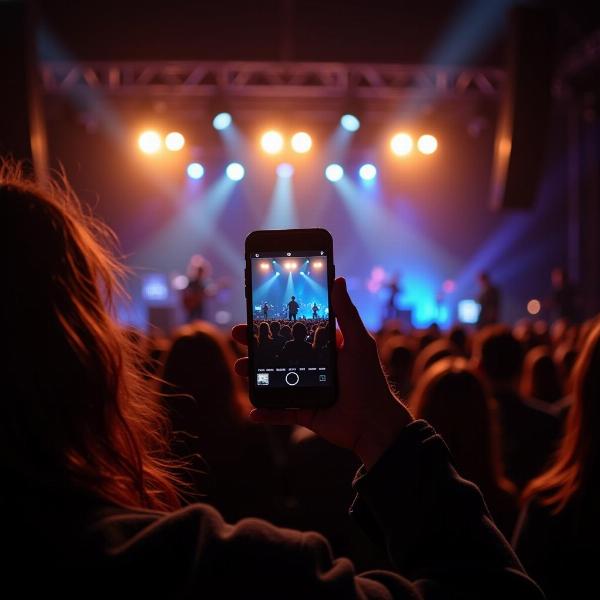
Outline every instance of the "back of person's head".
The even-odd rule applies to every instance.
[[[454,325],[451,329],[448,335],[448,339],[451,343],[463,357],[469,356],[470,352],[468,345],[469,343],[469,337],[466,330],[463,326],[459,325]]]
[[[298,322],[293,325],[292,330],[292,336],[295,341],[303,341],[307,337],[308,333],[306,325],[303,323]]]
[[[280,330],[280,334],[284,339],[289,340],[292,338],[292,331],[290,326],[286,324],[287,325],[282,325]]]
[[[140,362],[128,331],[120,327],[112,317],[113,300],[122,292],[120,281],[125,272],[112,253],[115,238],[107,228],[85,213],[67,184],[50,184],[44,188],[24,178],[14,166],[0,168],[0,207],[7,246],[12,251],[5,275],[10,284],[2,295],[2,331],[9,351],[4,360],[3,386],[7,398],[0,421],[0,459],[5,475],[18,477],[30,486],[79,487],[111,502],[159,508],[175,507],[179,500],[169,472],[157,457],[166,447],[166,419],[138,368]]]
[[[328,333],[326,328],[320,325],[315,331],[314,335],[313,348],[323,348],[327,344],[328,340]]]
[[[501,325],[491,325],[482,329],[475,338],[473,356],[484,374],[493,384],[507,384],[516,383],[522,369],[523,357],[522,346],[508,327]]]
[[[416,381],[423,375],[428,368],[438,361],[448,357],[457,355],[456,349],[449,340],[443,339],[438,339],[428,345],[420,351],[416,358],[413,373],[413,379]]]
[[[521,395],[525,397],[536,398],[545,402],[552,403],[559,401],[563,395],[562,387],[559,373],[549,348],[545,346],[539,346],[530,350],[525,356],[523,370],[521,380]]]
[[[249,410],[248,402],[239,385],[239,378],[235,376],[233,369],[235,356],[218,329],[209,323],[199,321],[188,327],[182,328],[176,337],[167,356],[162,376],[163,384],[162,391],[168,394],[190,394],[195,401],[195,409],[199,415],[225,421],[232,419],[236,420],[248,414]]]
[[[568,344],[562,344],[557,347],[554,353],[554,360],[560,374],[565,391],[565,392],[569,392],[571,388],[571,375],[579,354],[576,348]]]
[[[281,324],[277,321],[273,321],[270,323],[270,327],[273,338],[274,337],[278,336],[279,332],[280,332]]]
[[[430,367],[418,383],[411,397],[410,406],[415,417],[427,419],[442,436],[448,445],[462,474],[480,485],[491,482],[507,485],[503,479],[499,447],[499,433],[497,429],[493,403],[480,376],[471,368],[464,358],[445,358]]]
[[[259,328],[259,340],[262,341],[267,339],[271,339],[271,331],[268,323],[266,322],[261,322]]]
[[[555,513],[560,512],[574,497],[594,491],[596,495],[596,501],[600,501],[598,480],[600,467],[600,322],[598,318],[586,341],[573,371],[573,402],[566,422],[565,433],[552,465],[547,471],[531,482],[523,496],[525,500],[535,496],[539,502],[552,508]]]
[[[411,385],[412,373],[416,351],[416,345],[413,340],[405,336],[398,335],[391,336],[383,345],[381,352],[381,358],[388,375],[388,377],[395,390],[401,395],[406,395],[409,390]]]

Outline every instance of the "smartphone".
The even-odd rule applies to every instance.
[[[335,402],[337,391],[335,318],[331,306],[331,291],[335,273],[332,236],[324,229],[256,230],[247,236],[245,246],[246,267],[245,272],[249,360],[249,388],[251,401],[256,407],[277,408],[306,408],[327,407]]]

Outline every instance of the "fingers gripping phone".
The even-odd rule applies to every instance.
[[[248,333],[250,398],[255,407],[274,408],[314,408],[330,406],[334,403],[337,395],[335,319],[331,307],[331,291],[335,273],[332,236],[325,229],[256,230],[246,237],[245,250],[246,264],[245,275]]]

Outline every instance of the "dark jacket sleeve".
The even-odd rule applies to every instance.
[[[215,509],[199,504],[160,518],[153,516],[112,515],[95,526],[105,540],[107,568],[113,575],[135,581],[138,593],[140,581],[150,582],[149,592],[168,592],[168,597],[211,598],[414,598],[502,598],[537,599],[543,597],[536,585],[527,577],[509,546],[493,524],[477,488],[458,477],[451,465],[445,444],[425,422],[418,421],[405,428],[394,445],[367,474],[362,468],[355,481],[357,496],[351,511],[371,535],[385,543],[399,573],[375,571],[357,575],[350,560],[333,558],[328,542],[317,533],[304,533],[275,527],[263,521],[248,518],[234,525],[225,524]]]

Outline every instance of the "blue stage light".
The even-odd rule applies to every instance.
[[[342,179],[344,172],[343,168],[338,164],[333,163],[327,166],[325,170],[325,175],[328,180],[332,182],[336,182]]]
[[[356,132],[360,127],[360,123],[359,119],[355,116],[351,114],[345,114],[341,117],[340,122],[341,126],[346,130],[350,132]]]
[[[221,131],[226,129],[230,126],[232,122],[232,115],[226,112],[223,112],[216,115],[213,120],[213,127],[217,130]]]
[[[364,181],[372,181],[377,175],[377,169],[373,164],[367,163],[362,165],[359,170],[359,174],[360,178]]]
[[[245,169],[240,163],[234,162],[228,165],[226,169],[226,174],[229,179],[235,181],[239,181],[244,178],[245,173]]]
[[[187,170],[187,175],[192,179],[199,180],[204,176],[205,170],[201,163],[193,162],[188,165]]]
[[[292,177],[294,173],[294,168],[292,164],[286,163],[282,163],[277,166],[276,171],[277,176],[281,178],[288,178]]]

